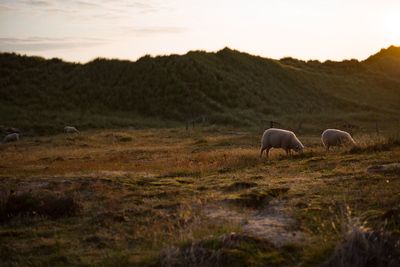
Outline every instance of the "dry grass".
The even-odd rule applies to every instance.
[[[185,244],[180,247],[173,247],[162,251],[159,264],[157,265],[173,267],[186,266],[265,266],[265,264],[277,264],[280,266],[290,266],[295,263],[289,258],[285,259],[277,250],[275,246],[266,240],[244,235],[233,233],[229,233],[216,238],[212,237],[198,241],[192,242]]]
[[[60,216],[49,216],[35,208],[28,208],[29,217],[16,212],[0,225],[0,260],[6,264],[16,266],[37,265],[102,265],[107,266],[160,265],[160,252],[176,247],[179,251],[171,260],[189,255],[186,249],[192,246],[201,248],[210,240],[218,240],[230,232],[241,234],[242,224],[230,221],[213,220],[203,214],[208,205],[224,205],[233,199],[234,205],[227,206],[240,213],[262,211],[272,197],[285,203],[287,211],[296,221],[296,230],[308,235],[307,242],[283,248],[269,247],[265,249],[260,246],[258,255],[248,251],[258,246],[252,237],[229,246],[222,245],[206,253],[224,252],[223,262],[238,257],[248,265],[255,266],[258,260],[266,265],[289,265],[294,262],[313,266],[325,261],[342,237],[338,230],[342,226],[341,211],[344,205],[351,206],[354,216],[365,220],[369,228],[380,227],[386,219],[387,231],[394,232],[398,227],[398,217],[389,215],[392,208],[400,205],[400,180],[396,172],[370,173],[366,171],[369,166],[390,163],[400,156],[400,148],[392,141],[356,138],[362,149],[355,152],[345,148],[326,153],[320,143],[319,137],[299,136],[307,148],[306,153],[287,158],[282,151],[272,149],[270,159],[259,158],[259,132],[239,132],[223,129],[207,128],[187,132],[183,129],[96,131],[73,136],[58,136],[27,139],[15,144],[1,145],[0,150],[0,202],[3,208],[9,203],[11,190],[17,196],[25,195],[38,200],[51,191],[52,199],[70,197],[79,202],[79,212]],[[370,149],[381,143],[389,145],[389,149]],[[231,250],[240,251],[236,255]]]
[[[362,226],[357,220],[348,218],[343,227],[343,242],[336,247],[334,252],[323,266],[330,267],[339,267],[352,266],[356,267],[373,266],[382,267],[386,266],[391,267],[400,266],[400,235],[387,232],[383,229],[375,230],[371,230]]]
[[[362,135],[357,137],[357,145],[349,150],[349,153],[375,152],[380,151],[387,151],[396,147],[400,146],[400,139],[391,137],[388,138],[383,136],[378,136]]]

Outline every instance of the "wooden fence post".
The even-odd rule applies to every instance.
[[[379,135],[379,132],[378,121],[375,121],[375,124],[376,134]]]

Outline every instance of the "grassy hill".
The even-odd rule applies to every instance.
[[[46,59],[7,53],[0,54],[0,126],[23,128],[24,133],[35,134],[59,132],[65,124],[72,124],[82,128],[133,126],[164,126],[181,124],[190,119],[205,116],[210,123],[244,126],[257,126],[265,120],[318,122],[339,121],[362,121],[397,118],[400,112],[400,47],[391,46],[363,61],[350,60],[339,62],[302,61],[290,58],[276,60],[258,57],[226,48],[216,53],[193,51],[181,56],[175,55],[154,57],[144,56],[135,62],[118,60],[96,59],[85,64],[68,63],[57,59]]]

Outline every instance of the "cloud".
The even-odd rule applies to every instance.
[[[37,6],[50,6],[53,4],[49,1],[43,0],[26,0],[22,2],[26,4],[28,5]]]
[[[66,1],[58,0],[0,0],[0,12],[18,12],[23,14],[29,16],[33,13],[45,16],[49,14],[53,14],[71,17],[78,19],[86,20],[89,18],[112,20],[119,19],[125,17],[131,17],[133,13],[137,15],[144,15],[152,13],[156,13],[162,10],[166,10],[165,4],[161,2],[153,0],[138,0],[134,1],[126,0],[116,0],[112,1],[108,0],[70,0]]]
[[[75,15],[77,11],[78,10],[69,10],[57,8],[47,8],[45,11],[51,14],[56,14],[71,15]]]
[[[127,3],[126,5],[127,7],[138,8],[150,8],[154,7],[146,2],[143,2],[135,1],[133,2]]]
[[[134,2],[130,2],[125,4],[126,8],[131,9],[132,9],[139,12],[140,13],[153,13],[158,11],[162,9],[159,5],[151,4],[147,3],[149,2],[141,1],[136,1]]]
[[[12,11],[16,9],[8,6],[2,5],[0,5],[0,12],[3,12]]]
[[[78,1],[72,1],[72,3],[76,6],[80,7],[80,8],[84,7],[82,8],[101,8],[102,6],[102,5],[86,1],[76,0]]]
[[[126,32],[135,34],[140,35],[150,35],[169,34],[179,34],[184,32],[188,29],[183,27],[163,26],[152,26],[150,27],[126,28]]]
[[[102,45],[108,43],[108,40],[97,38],[60,38],[38,37],[19,38],[7,37],[2,37],[0,40],[0,50],[8,52],[29,51],[38,51],[57,50],[62,49],[77,48],[97,46]]]

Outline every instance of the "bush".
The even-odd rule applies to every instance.
[[[72,216],[77,214],[80,208],[79,204],[74,197],[66,196],[61,196],[48,192],[39,192],[35,193],[29,192],[24,192],[16,194],[11,194],[7,196],[0,207],[0,221],[6,221],[16,216],[32,216],[39,215],[48,217],[52,219],[56,219],[61,217]]]

